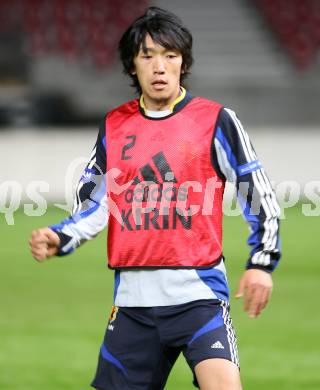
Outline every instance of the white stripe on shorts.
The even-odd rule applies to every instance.
[[[223,313],[222,314],[223,320],[226,327],[227,332],[227,336],[229,344],[230,351],[232,362],[236,364],[239,368],[239,362],[237,346],[237,341],[231,318],[229,312],[229,305],[226,301],[221,301],[221,305]]]

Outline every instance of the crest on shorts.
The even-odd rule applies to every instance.
[[[118,308],[117,306],[112,306],[111,314],[110,315],[109,320],[109,324],[115,321],[116,319],[117,314],[119,309]]]

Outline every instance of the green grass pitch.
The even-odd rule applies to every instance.
[[[71,390],[88,389],[96,367],[97,357],[111,307],[113,284],[113,272],[106,269],[105,250],[105,232],[91,242],[87,243],[74,254],[68,257],[53,259],[40,265],[30,257],[27,242],[32,229],[61,221],[64,214],[56,208],[50,208],[44,217],[26,217],[22,211],[15,213],[15,226],[7,226],[2,215],[0,222],[1,231],[0,338],[0,390]],[[280,389],[285,390],[320,390],[320,321],[319,300],[320,296],[319,217],[303,217],[300,206],[286,210],[286,218],[281,225],[283,248],[282,263],[274,274],[274,292],[269,306],[260,318],[250,321],[242,311],[242,302],[232,299],[232,314],[238,337],[240,354],[242,381],[246,390]],[[241,217],[227,217],[224,224],[224,245],[231,291],[234,296],[248,251],[245,242],[247,235],[247,228]],[[180,357],[168,381],[167,390],[183,390],[192,389],[191,374],[184,360]]]

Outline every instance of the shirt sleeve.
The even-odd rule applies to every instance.
[[[91,154],[89,161],[81,177],[77,187],[74,202],[73,210],[70,216],[58,224],[48,226],[57,233],[60,239],[60,246],[58,252],[58,256],[66,255],[71,253],[84,242],[93,238],[106,227],[108,220],[108,213],[106,189],[106,149],[105,126],[105,120],[101,122],[96,142]]]
[[[275,194],[261,163],[258,159],[248,135],[234,111],[227,108],[223,108],[220,113],[218,118],[213,141],[212,159],[214,167],[220,177],[236,185],[238,201],[241,207],[244,216],[250,227],[250,235],[248,239],[248,243],[251,247],[250,256],[247,262],[246,269],[254,268],[261,269],[271,273],[276,267],[281,255],[280,250],[279,227],[280,208],[277,202]]]

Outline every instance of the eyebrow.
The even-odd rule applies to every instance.
[[[153,53],[157,51],[153,48],[147,47],[143,48],[141,48],[141,51],[144,53],[148,53],[146,52]],[[178,50],[171,48],[173,49],[166,48],[164,47],[162,51],[164,52],[168,52],[172,51],[175,52]]]

